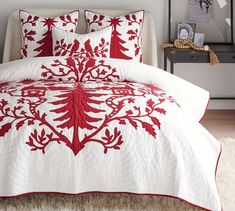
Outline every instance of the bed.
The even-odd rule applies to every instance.
[[[144,11],[143,27],[141,33],[142,41],[143,63],[127,60],[111,58],[95,57],[84,55],[75,56],[67,55],[29,58],[21,59],[21,44],[19,11],[15,11],[9,16],[3,59],[4,63],[0,68],[0,198],[7,198],[16,197],[28,194],[57,193],[76,195],[87,193],[132,194],[136,195],[163,196],[179,199],[192,206],[208,210],[221,210],[221,205],[215,182],[215,175],[221,151],[221,147],[217,140],[202,127],[199,122],[205,112],[209,99],[208,92],[188,82],[157,68],[157,56],[155,26],[153,18],[149,12]],[[26,9],[32,13],[41,16],[55,16],[64,14],[72,10],[34,9]],[[117,16],[128,13],[128,11],[100,10],[94,10],[99,14]],[[79,33],[84,34],[86,27],[83,10],[80,10]],[[129,21],[134,16],[126,16]],[[98,19],[96,14],[93,20]],[[134,34],[132,30],[128,34]],[[137,21],[135,17],[133,23]]]

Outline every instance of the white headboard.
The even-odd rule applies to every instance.
[[[8,21],[4,49],[3,58],[3,62],[13,61],[19,59],[21,56],[20,52],[21,46],[21,35],[20,28],[19,13],[19,9],[10,14]],[[143,62],[146,64],[157,66],[157,46],[156,37],[155,24],[153,16],[147,11],[145,11],[144,22],[142,33],[142,40]],[[36,15],[50,17],[61,15],[74,10],[77,8],[72,9],[24,9]],[[117,16],[129,13],[132,11],[110,10],[102,10],[92,9],[92,10],[108,15],[113,16]],[[86,33],[86,27],[84,15],[84,9],[79,9],[80,13],[79,27],[78,32],[82,34]]]

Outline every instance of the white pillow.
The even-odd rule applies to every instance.
[[[94,32],[93,32],[86,34],[77,34],[62,30],[56,27],[52,27],[53,47],[53,55],[56,56],[78,56],[101,57],[105,57],[109,58],[110,56],[110,47],[112,31],[112,27],[107,27],[101,30]]]
[[[96,31],[109,26],[113,26],[111,45],[110,58],[116,58],[137,61],[141,63],[143,62],[141,47],[141,33],[143,25],[144,15],[144,11],[142,10],[134,12],[124,15],[118,17],[114,17],[103,14],[98,13],[93,11],[85,10],[85,17],[87,24],[87,31],[89,32]]]
[[[19,14],[21,25],[21,32],[22,44],[21,53],[23,58],[30,57],[39,57],[52,56],[52,46],[51,27],[57,27],[68,31],[75,32],[78,24],[79,18],[79,11],[77,10],[67,14],[55,17],[43,17],[35,15],[23,10],[19,10]]]

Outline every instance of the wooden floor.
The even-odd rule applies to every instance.
[[[216,138],[225,138],[230,137],[235,138],[235,110],[208,110],[203,118],[201,122],[202,125],[206,127],[208,131],[212,133]]]

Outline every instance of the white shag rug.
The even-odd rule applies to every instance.
[[[193,207],[177,199],[163,197],[145,196],[138,196],[114,194],[89,194],[77,196],[71,196],[50,194],[48,195],[30,195],[9,199],[0,199],[0,210],[9,211],[24,211],[28,210],[33,211],[51,211],[55,210],[66,211],[71,210],[82,211],[86,210],[91,211],[109,211],[107,210],[118,211],[142,210],[151,211],[174,211],[178,210],[183,211],[197,211],[202,210]],[[218,188],[223,206],[223,211],[231,211],[235,210],[235,139],[228,139],[230,138],[220,140],[222,147],[222,152],[217,173],[217,180]]]

